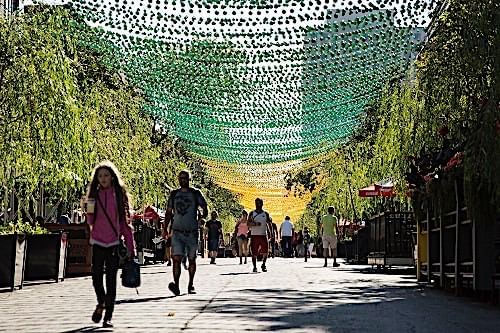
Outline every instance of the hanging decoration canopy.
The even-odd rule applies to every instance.
[[[318,0],[313,1],[257,0],[238,1],[132,0],[70,0],[69,4],[82,19],[82,32],[82,42],[106,54],[108,65],[124,73],[129,81],[146,96],[145,110],[161,120],[168,130],[181,139],[188,151],[203,161],[216,181],[237,192],[251,196],[270,192],[283,199],[284,175],[313,160],[318,160],[346,141],[359,120],[367,103],[378,95],[388,79],[403,75],[421,47],[425,37],[425,30],[441,2],[434,0],[400,0],[358,1]],[[291,208],[304,207],[307,197],[300,205],[277,203],[275,209],[286,215]]]

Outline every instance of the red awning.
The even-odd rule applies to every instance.
[[[379,182],[367,187],[358,190],[358,195],[361,197],[377,197],[381,196],[386,197],[391,197],[395,196],[394,190],[394,186],[392,181],[388,180],[389,181],[383,181]]]
[[[361,197],[376,197],[380,195],[379,189],[374,185],[372,185],[358,190],[358,195]]]
[[[133,219],[138,219],[155,220],[159,220],[160,218],[160,216],[154,207],[150,206],[148,206],[143,214],[135,214],[133,217]]]

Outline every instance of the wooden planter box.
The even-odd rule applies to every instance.
[[[7,287],[13,290],[17,287],[22,288],[24,279],[25,258],[26,250],[26,238],[24,234],[13,234],[11,235],[0,235],[0,288],[5,288]]]
[[[52,233],[54,234],[32,235],[27,236],[27,245],[25,271],[25,281],[44,280],[54,280],[57,282],[64,279],[65,275],[67,247],[67,233]]]
[[[55,232],[63,232],[67,233],[67,252],[65,276],[76,276],[89,275],[91,274],[92,248],[89,243],[90,235],[90,230],[87,223],[83,223],[79,224],[70,224],[66,225],[56,224],[46,224],[45,227],[49,230]]]

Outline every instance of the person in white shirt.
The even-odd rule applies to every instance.
[[[256,209],[249,213],[247,224],[250,228],[251,235],[250,244],[252,254],[253,272],[257,272],[256,262],[259,255],[262,255],[262,260],[263,262],[261,267],[263,272],[267,272],[266,262],[269,250],[268,243],[269,238],[268,237],[272,230],[272,220],[268,212],[263,210],[263,200],[258,197],[255,201]]]
[[[284,221],[283,222],[280,227],[280,233],[282,241],[282,245],[283,255],[286,257],[291,257],[293,252],[292,249],[292,238],[294,231],[294,227],[290,220],[290,216],[286,216]]]

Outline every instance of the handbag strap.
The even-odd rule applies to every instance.
[[[112,222],[111,219],[108,214],[106,210],[103,205],[101,200],[99,194],[97,194],[97,200],[99,205],[102,209],[106,218],[106,219],[109,223],[113,229],[117,237],[119,237],[119,234],[116,228]]]

